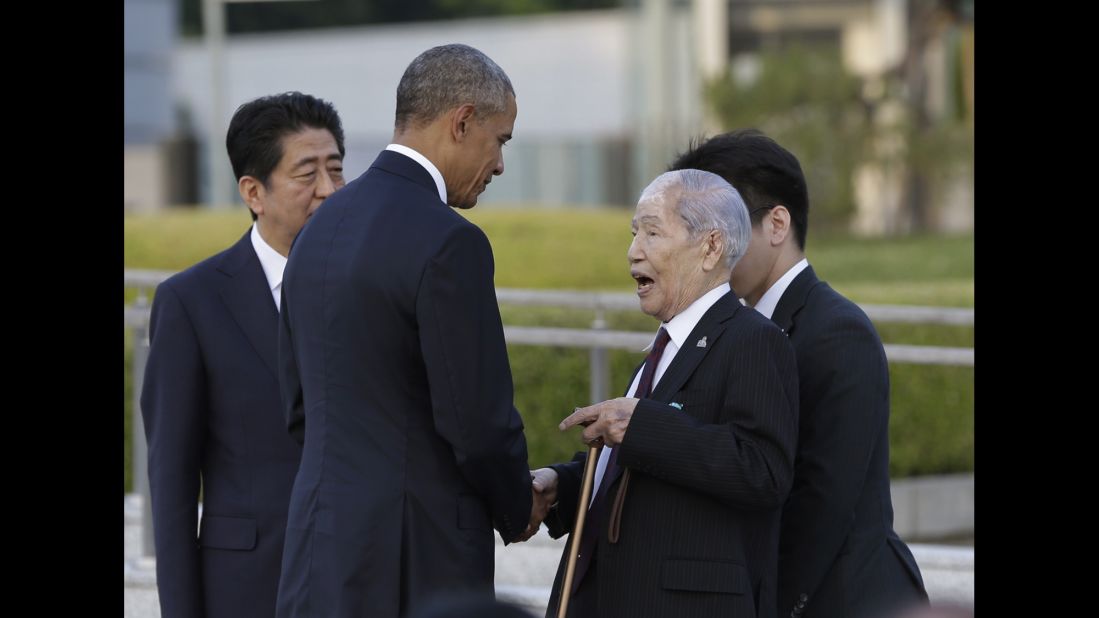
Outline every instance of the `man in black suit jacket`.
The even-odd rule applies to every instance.
[[[789,489],[797,429],[797,388],[793,349],[777,326],[739,303],[728,282],[729,273],[748,245],[750,228],[746,207],[734,188],[713,173],[688,170],[667,173],[654,180],[641,196],[633,222],[634,239],[627,254],[643,311],[663,322],[652,350],[623,397],[580,409],[561,423],[562,429],[583,423],[585,442],[603,441],[596,477],[605,490],[596,489],[582,537],[593,531],[590,548],[581,547],[568,615],[580,618],[648,617],[773,616],[780,507]],[[554,538],[570,532],[577,512],[583,455],[572,462],[534,471],[536,490],[559,499],[545,520]],[[566,547],[546,615],[557,615]]]
[[[408,66],[398,86],[394,140],[367,171],[321,207],[297,237],[286,271],[279,351],[281,383],[289,430],[305,446],[292,493],[278,602],[278,616],[394,617],[407,614],[437,595],[494,595],[494,526],[505,542],[524,540],[533,502],[522,420],[513,406],[513,387],[493,281],[494,259],[486,234],[450,208],[472,208],[492,177],[503,173],[502,147],[511,137],[516,111],[514,91],[504,70],[481,52],[465,45],[445,45],[424,52]]]
[[[797,356],[801,418],[793,487],[784,507],[780,540],[778,611],[783,618],[870,618],[928,599],[920,572],[910,551],[894,531],[888,469],[889,379],[887,361],[878,334],[862,310],[818,279],[804,255],[809,200],[805,179],[796,157],[759,131],[745,130],[717,136],[679,156],[672,169],[701,169],[721,175],[740,191],[752,212],[753,230],[748,252],[733,271],[731,285],[750,305],[771,319],[789,335]]]
[[[327,102],[297,92],[256,99],[238,108],[231,121],[226,142],[241,196],[250,210],[255,225],[232,247],[169,278],[158,286],[151,312],[149,357],[140,401],[146,435],[161,615],[166,618],[273,617],[290,491],[300,458],[300,447],[285,433],[277,374],[277,317],[283,267],[292,240],[306,219],[328,195],[342,186],[343,132],[337,111]],[[197,509],[201,489],[203,507],[200,525]]]

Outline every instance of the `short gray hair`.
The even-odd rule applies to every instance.
[[[399,131],[409,124],[420,125],[430,122],[446,111],[465,104],[474,104],[479,121],[507,110],[509,96],[515,97],[514,89],[506,73],[489,57],[475,48],[460,43],[433,47],[419,55],[406,69],[398,85],[395,125]]]
[[[683,169],[663,173],[651,182],[643,191],[639,201],[672,199],[677,213],[683,220],[692,241],[712,230],[717,230],[724,240],[725,248],[723,258],[730,271],[747,250],[751,235],[751,224],[746,204],[739,192],[723,178],[713,173],[695,169]]]

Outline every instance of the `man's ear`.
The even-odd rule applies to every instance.
[[[470,129],[470,124],[474,121],[475,107],[473,104],[463,104],[452,111],[450,117],[450,130],[455,141],[462,142],[468,136]]]
[[[771,229],[769,237],[770,244],[773,246],[781,245],[792,232],[792,218],[787,208],[781,205],[777,205],[769,210],[765,218],[771,225]]]
[[[262,198],[263,192],[263,187],[261,182],[253,176],[243,175],[238,182],[238,190],[243,202],[247,205],[250,210],[258,216],[264,214]]]
[[[726,244],[723,236],[718,230],[712,230],[705,235],[703,242],[703,260],[702,265],[705,272],[713,270],[721,260],[726,250]]]

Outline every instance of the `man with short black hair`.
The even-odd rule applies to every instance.
[[[330,103],[296,91],[257,99],[240,106],[231,121],[225,141],[241,195],[255,222],[234,246],[167,279],[158,286],[151,311],[149,354],[140,401],[146,435],[160,607],[163,618],[274,617],[290,490],[302,450],[287,434],[282,416],[277,371],[278,310],[283,270],[290,244],[304,222],[327,197],[342,186],[343,132],[338,114]],[[201,491],[203,509],[200,524],[197,510]]]

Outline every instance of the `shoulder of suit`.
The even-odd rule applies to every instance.
[[[191,290],[200,290],[208,286],[216,284],[220,279],[224,278],[224,274],[220,273],[218,267],[235,247],[235,244],[197,263],[174,274],[160,283],[157,289],[166,289],[170,288],[177,294],[184,294]]]
[[[822,281],[808,293],[805,305],[801,312],[799,318],[802,323],[812,323],[819,331],[839,327],[866,329],[876,332],[871,321],[863,309],[855,303],[832,288],[826,282]]]
[[[372,185],[391,186],[398,186],[411,193],[413,205],[434,207],[440,204],[438,191],[429,173],[420,164],[408,159],[409,165],[413,166],[416,174],[423,173],[431,182],[430,187],[418,182],[402,172],[390,169],[385,166],[373,165],[364,173],[332,196],[330,200],[339,197],[345,201],[358,199],[358,193],[365,192],[367,201],[373,196]],[[447,206],[444,210],[449,211],[451,207]],[[393,153],[402,157],[399,153]]]
[[[467,220],[456,213],[452,213],[456,219],[444,224],[440,238],[440,246],[457,241],[466,247],[477,246],[483,250],[491,252],[491,244],[485,232],[478,226]]]
[[[739,327],[742,332],[773,331],[776,333],[782,333],[782,329],[773,321],[751,307],[745,306],[738,306],[735,311],[731,321]]]

